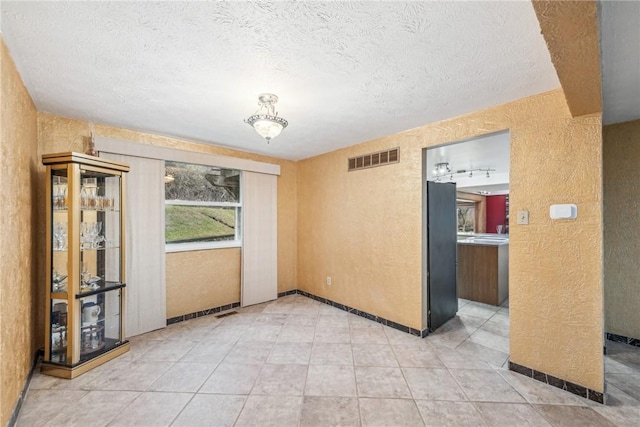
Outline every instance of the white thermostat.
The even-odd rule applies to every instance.
[[[550,219],[573,219],[577,218],[577,206],[574,204],[558,204],[550,206]]]

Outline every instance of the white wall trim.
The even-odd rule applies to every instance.
[[[276,164],[267,163],[233,157],[212,154],[166,147],[162,147],[148,144],[143,144],[130,141],[103,137],[94,137],[95,149],[99,152],[106,152],[131,156],[173,161],[219,167],[266,174],[273,175],[280,175],[280,166]]]

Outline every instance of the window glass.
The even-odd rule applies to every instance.
[[[220,242],[240,242],[239,224],[241,219],[240,188],[240,171],[206,166],[166,161],[165,166],[165,239],[168,250],[186,250],[190,247],[197,249],[220,246]]]

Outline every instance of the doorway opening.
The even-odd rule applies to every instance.
[[[452,348],[482,346],[475,350],[491,356],[495,364],[507,363],[509,348],[509,282],[508,278],[509,224],[510,138],[509,130],[423,149],[423,328],[428,329],[434,338],[440,333],[460,329],[455,342],[446,343]],[[431,189],[445,185],[454,186],[454,203],[447,206],[434,206],[435,201],[429,195]],[[448,229],[448,238],[434,242],[431,233],[445,226],[444,217],[451,219],[455,225],[452,231]],[[437,282],[444,277],[440,270],[444,264],[453,265],[454,278],[447,283]],[[448,251],[454,254],[448,263],[440,259],[434,266],[434,254]],[[440,210],[441,219],[430,214],[431,209]],[[442,306],[448,308],[443,322]]]

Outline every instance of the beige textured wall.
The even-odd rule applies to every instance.
[[[511,360],[598,391],[603,391],[602,320],[602,247],[601,118],[599,114],[577,118],[571,118],[562,90],[558,90],[433,124],[304,160],[298,164],[298,276],[299,288],[415,328],[421,328],[421,152],[424,148],[507,129],[511,131],[510,211],[526,210],[530,211],[530,224],[510,226],[510,252]],[[347,158],[396,146],[400,147],[400,164],[347,172]],[[552,203],[577,203],[579,216],[575,221],[551,221],[547,213]],[[325,286],[325,276],[332,276],[333,286]]]
[[[241,248],[236,248],[214,250],[168,253],[166,257],[167,283],[167,317],[169,318],[198,311],[221,306],[240,301]],[[185,272],[188,272],[189,281],[184,280]]]
[[[605,331],[624,336],[640,339],[640,267],[638,263],[640,256],[640,228],[638,218],[640,207],[640,170],[637,163],[640,158],[640,120],[603,127],[604,163],[604,278],[605,300]]]
[[[601,97],[601,89],[598,21],[596,0],[565,1],[549,0],[531,0],[535,11],[553,63],[565,94],[566,100],[573,117],[602,112]]]
[[[38,219],[42,214],[34,200],[43,197],[38,169],[37,122],[36,109],[16,69],[10,54],[0,37],[1,85],[0,106],[0,146],[0,257],[1,284],[0,290],[0,426],[7,424],[33,362],[35,353],[41,343],[38,339],[43,323],[40,313],[42,301],[37,290],[42,278],[41,272],[37,270],[39,256],[38,247]]]
[[[160,146],[236,157],[277,164],[281,165],[281,174],[278,178],[278,292],[296,289],[297,263],[296,246],[297,242],[296,233],[297,210],[296,195],[297,166],[295,162],[279,159],[172,138],[96,124],[93,135],[120,139]],[[191,302],[184,299],[190,294],[181,295],[181,300],[174,302],[171,298],[170,290],[188,286],[200,279],[203,271],[195,268],[185,268],[184,265],[196,265],[209,263],[212,267],[217,265],[216,257],[225,252],[218,250],[188,252],[179,259],[189,258],[188,264],[180,264],[173,262],[174,254],[167,256],[167,311],[176,315],[188,313],[199,310],[201,302],[196,294],[191,295]],[[86,122],[38,112],[38,132],[39,142],[43,153],[70,151],[83,151],[90,134],[90,125]],[[239,292],[239,278],[220,278],[221,283],[227,283],[229,287],[238,287],[224,290],[225,294],[229,292]],[[256,144],[264,143],[257,138]],[[179,268],[177,272],[172,268]]]

